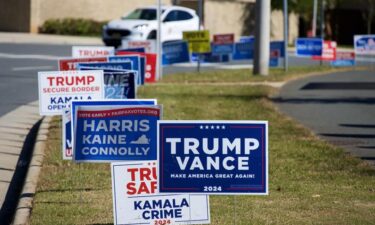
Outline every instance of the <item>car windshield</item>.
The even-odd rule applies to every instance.
[[[127,15],[127,16],[122,17],[122,19],[130,19],[147,20],[156,20],[157,14],[157,10],[155,9],[137,9],[135,10]],[[164,11],[165,10],[162,10],[162,14]]]

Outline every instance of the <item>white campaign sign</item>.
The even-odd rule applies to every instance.
[[[72,57],[75,58],[85,58],[98,57],[102,57],[113,56],[115,52],[115,48],[113,47],[93,46],[73,46],[72,49]]]
[[[62,115],[63,110],[69,107],[70,100],[98,100],[104,98],[104,91],[103,70],[92,70],[90,71],[57,71],[39,72],[38,75],[39,105],[39,109],[40,115]]]
[[[111,165],[112,177],[113,202],[114,210],[114,224],[153,224],[206,224],[210,223],[210,219],[209,200],[207,195],[170,194],[158,194],[157,185],[157,161],[134,161],[130,162],[114,163]]]
[[[128,49],[131,48],[145,48],[145,51],[148,53],[156,53],[156,42],[155,40],[139,41],[131,41],[123,39],[122,42],[122,48]]]

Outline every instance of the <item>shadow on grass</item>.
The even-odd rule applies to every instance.
[[[354,104],[363,104],[374,105],[375,103],[375,98],[358,98],[352,97],[354,98],[329,98],[325,99],[321,98],[271,98],[270,100],[276,103],[280,104],[284,103],[303,104],[318,104],[316,103],[325,104],[343,103]]]
[[[88,225],[113,225],[113,223],[96,223],[94,224],[85,224]]]
[[[88,191],[94,191],[107,190],[103,188],[102,189],[98,188],[76,188],[74,189],[60,189],[44,190],[39,190],[38,193],[44,193],[61,192],[71,192]]]

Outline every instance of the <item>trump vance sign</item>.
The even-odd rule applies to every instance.
[[[159,170],[159,192],[188,193],[223,194],[248,194],[261,195],[268,194],[268,123],[263,121],[158,121],[158,148]]]

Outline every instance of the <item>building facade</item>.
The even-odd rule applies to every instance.
[[[32,32],[34,33],[38,32],[38,28],[48,19],[68,18],[81,18],[92,19],[98,21],[106,21],[118,18],[137,7],[157,4],[157,0],[63,0],[0,0],[0,31]],[[203,0],[202,14],[204,27],[209,30],[211,34],[228,33],[234,33],[237,39],[241,36],[254,34],[255,20],[255,0]],[[279,11],[273,11],[271,18],[271,39],[276,40],[283,40],[283,24],[282,13]],[[198,11],[199,0],[162,0],[162,3],[168,5],[178,5],[192,8]],[[291,43],[298,34],[298,17],[292,13],[289,19],[289,40]]]

